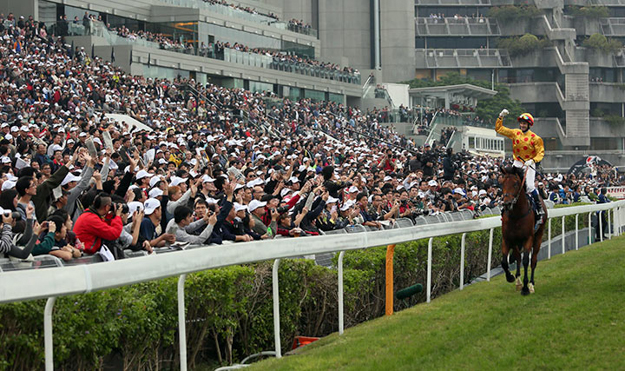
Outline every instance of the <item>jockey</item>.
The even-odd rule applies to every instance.
[[[519,129],[511,129],[503,126],[503,119],[510,112],[506,109],[501,111],[496,123],[496,132],[511,139],[513,143],[513,153],[514,161],[513,166],[527,171],[526,177],[526,189],[528,194],[533,198],[537,213],[537,219],[535,229],[537,229],[542,222],[544,213],[538,192],[535,188],[535,180],[536,166],[544,158],[544,149],[543,140],[529,129],[533,125],[534,121],[533,116],[528,113],[523,113],[518,117],[519,125]]]

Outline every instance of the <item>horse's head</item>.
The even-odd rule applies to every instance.
[[[506,167],[502,167],[503,179],[502,184],[503,196],[502,198],[504,210],[510,211],[516,203],[521,193],[524,186],[522,177],[516,167],[510,166]]]

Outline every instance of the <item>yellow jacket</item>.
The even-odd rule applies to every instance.
[[[533,159],[535,163],[542,161],[544,154],[544,146],[542,138],[541,138],[530,130],[525,133],[519,129],[511,129],[503,126],[503,118],[499,117],[496,122],[496,132],[511,139],[513,143],[513,154],[514,158],[522,162]]]

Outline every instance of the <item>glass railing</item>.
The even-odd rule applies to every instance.
[[[211,12],[217,13],[251,22],[269,25],[277,28],[311,36],[317,37],[317,30],[307,27],[301,27],[297,25],[288,24],[270,16],[261,14],[256,14],[252,13],[225,5],[213,4],[199,0],[160,0],[163,2],[169,4],[188,8],[205,9]]]
[[[95,36],[104,38],[110,45],[139,45],[151,48],[160,48],[159,42],[152,42],[139,37],[123,37],[118,35],[113,31],[108,30],[102,22],[92,21],[86,26],[82,23],[66,22],[57,22],[48,26],[48,33],[60,36]]]
[[[303,75],[354,84],[360,84],[360,74],[346,72],[310,65],[303,63],[293,62],[286,60],[282,60],[278,57],[273,57],[260,54],[239,51],[232,49],[224,49],[217,51],[210,47],[205,48],[200,48],[198,55],[210,57],[214,55],[216,59],[220,59],[228,62],[252,66],[256,67],[267,68],[285,72],[295,73]]]

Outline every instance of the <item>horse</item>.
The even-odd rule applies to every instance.
[[[502,251],[503,255],[501,265],[505,272],[507,281],[511,283],[516,280],[516,288],[521,290],[521,295],[528,295],[534,292],[534,277],[538,254],[540,249],[547,216],[547,210],[541,198],[542,207],[544,211],[543,222],[535,232],[535,214],[529,199],[526,194],[525,177],[518,174],[523,170],[511,167],[502,167],[503,179],[502,183],[503,193],[502,234]],[[517,262],[516,276],[512,275],[509,270],[508,255],[512,250],[514,259],[509,262]],[[522,260],[524,268],[524,277],[521,285],[520,273],[521,252],[524,252]],[[528,280],[527,270],[531,254],[531,280]]]

